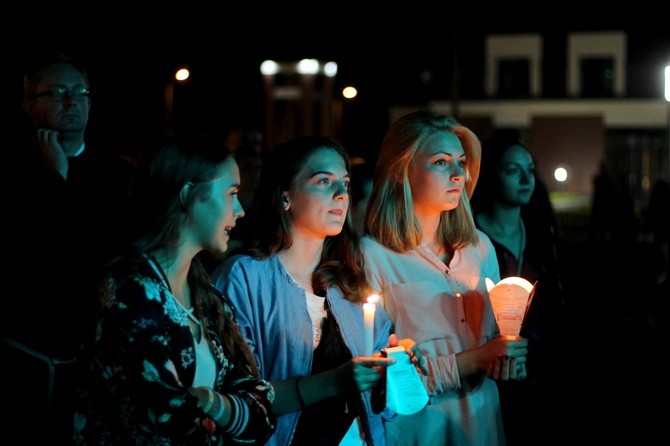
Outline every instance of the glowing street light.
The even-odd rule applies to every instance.
[[[174,78],[178,81],[183,81],[189,78],[190,74],[189,70],[186,68],[181,68],[176,72]]]
[[[558,166],[554,171],[554,179],[556,180],[557,184],[557,188],[560,193],[564,190],[564,183],[567,181],[568,177],[568,171],[565,167],[561,166]]]
[[[173,125],[174,122],[175,82],[183,83],[190,77],[190,72],[186,67],[179,68],[174,74],[173,78],[168,81],[165,87],[164,97],[165,105],[166,121],[169,126]]]
[[[297,133],[307,134],[316,132],[324,134],[331,134],[336,126],[336,115],[334,102],[332,97],[335,78],[339,67],[335,61],[322,62],[316,59],[305,59],[297,61],[281,62],[269,59],[262,62],[260,66],[265,92],[265,105],[264,144],[269,147],[273,146],[273,135],[279,133],[275,126],[275,121],[280,121],[279,125],[287,127],[292,126],[301,128],[289,129],[280,129],[280,133],[292,134]],[[275,114],[279,114],[276,108],[276,101],[285,101],[290,103],[285,113],[292,113],[295,107],[300,118],[299,123],[294,119],[276,119]],[[315,113],[314,106],[320,102],[321,109],[319,113]],[[315,123],[317,115],[321,121]],[[323,81],[317,82],[317,78]]]
[[[356,88],[352,86],[346,86],[342,91],[342,96],[347,99],[354,99],[358,94],[358,92]]]

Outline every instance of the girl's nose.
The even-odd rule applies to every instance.
[[[349,192],[347,183],[343,181],[336,181],[335,184],[335,197],[339,199],[342,198],[342,199],[348,196]]]
[[[465,178],[466,172],[464,168],[458,164],[453,163],[450,172],[450,179],[459,181]]]

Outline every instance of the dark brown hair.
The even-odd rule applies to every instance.
[[[351,168],[349,155],[339,142],[332,138],[319,136],[303,136],[279,144],[273,151],[264,166],[258,198],[259,217],[262,224],[258,225],[258,237],[250,253],[261,258],[268,257],[292,245],[292,230],[290,218],[283,204],[282,193],[290,189],[297,175],[305,165],[309,157],[318,150],[329,149],[338,153],[344,161],[347,171],[351,173]],[[312,274],[312,285],[316,293],[322,294],[329,286],[338,286],[343,292],[346,299],[356,302],[363,301],[370,291],[363,268],[363,258],[359,243],[359,239],[352,227],[350,206],[342,232],[336,235],[326,237],[320,262]]]

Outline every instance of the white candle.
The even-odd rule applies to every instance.
[[[366,356],[372,356],[374,345],[374,327],[375,303],[379,297],[376,293],[367,297],[367,303],[363,303],[364,317],[364,327],[363,350],[363,354]]]

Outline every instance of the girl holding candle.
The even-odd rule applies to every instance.
[[[382,294],[384,307],[393,320],[397,335],[415,338],[430,373],[423,378],[430,397],[430,404],[414,415],[400,415],[386,426],[386,444],[486,445],[492,446],[505,444],[496,379],[523,379],[527,340],[501,338],[484,282],[487,276],[497,283],[500,279],[496,255],[489,238],[475,227],[468,200],[478,179],[481,148],[479,141],[473,133],[449,117],[424,111],[416,111],[401,117],[388,130],[378,156],[373,186],[367,210],[363,245],[367,278],[372,286]]]
[[[387,313],[377,305],[374,313],[373,354],[364,347],[365,329],[363,305],[371,290],[367,283],[358,240],[352,228],[349,206],[350,163],[348,155],[339,143],[330,138],[311,136],[297,138],[279,145],[274,149],[262,175],[258,206],[262,223],[250,253],[231,255],[213,273],[216,286],[233,301],[238,321],[257,358],[262,376],[271,381],[276,391],[273,409],[278,418],[277,430],[268,443],[273,445],[328,444],[384,444],[382,416],[391,414],[382,410],[383,367],[391,362],[378,354],[383,347],[404,345],[416,364],[418,359],[410,339],[400,341],[391,333],[392,325]]]

